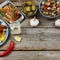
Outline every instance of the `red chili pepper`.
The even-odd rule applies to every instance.
[[[9,48],[4,52],[0,52],[0,57],[2,57],[8,55],[12,50],[14,46],[14,42],[12,41],[11,40]]]

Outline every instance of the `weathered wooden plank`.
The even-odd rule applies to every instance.
[[[1,58],[0,56],[0,60],[60,60],[60,51],[14,51],[9,55],[8,56]]]
[[[15,43],[15,47],[14,50],[60,50],[60,29],[56,29],[56,28],[28,28],[26,29],[26,28],[22,28],[22,32],[21,35],[18,35],[18,36],[21,36],[22,37],[22,41],[21,42],[17,42],[14,39],[11,39],[12,38],[12,36],[10,37],[10,40],[4,46],[0,48],[0,50],[6,50],[8,48],[10,40],[14,40]],[[16,36],[17,36],[17,35]]]

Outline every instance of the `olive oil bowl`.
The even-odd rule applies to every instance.
[[[25,16],[31,17],[35,15],[37,11],[37,7],[35,3],[32,1],[30,0],[22,4],[21,9],[22,14]]]

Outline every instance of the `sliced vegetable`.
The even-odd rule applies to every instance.
[[[32,13],[34,12],[29,12],[28,14],[29,16],[34,14]]]
[[[36,10],[36,6],[34,5],[32,5],[32,11],[35,11]]]

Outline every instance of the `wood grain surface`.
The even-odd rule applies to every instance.
[[[22,30],[21,34],[15,35],[10,35],[9,39],[7,41],[4,45],[0,47],[0,53],[2,50],[2,52],[6,50],[9,46],[11,40],[13,40],[15,42],[15,46],[12,52],[7,56],[2,58],[1,56],[0,59],[1,60],[60,60],[60,28],[55,27],[54,22],[55,24],[56,19],[59,19],[60,17],[57,18],[52,20],[47,19],[42,16],[39,12],[39,10],[35,16],[40,22],[39,26],[35,28],[32,28],[30,25],[30,19],[32,18],[25,17],[24,21],[22,21],[21,26],[21,32]],[[19,10],[20,8],[20,7],[23,3],[27,1],[28,0],[11,0],[17,7],[18,5]],[[21,36],[22,37],[22,41],[20,42],[16,42],[13,37],[15,36]],[[38,5],[40,0],[34,0],[34,2]],[[0,4],[1,3],[6,0],[0,0]]]
[[[14,50],[60,50],[60,29],[52,28],[22,28],[22,33],[19,35],[17,35],[22,37],[22,41],[21,42],[17,42],[11,37],[13,36],[10,37],[8,42],[2,47],[1,46],[0,50],[6,50],[9,45],[9,44],[12,39],[15,43],[15,47]],[[17,36],[16,34],[15,36]]]
[[[12,53],[11,54],[7,56],[2,58],[0,56],[0,60],[60,60],[60,51],[56,52],[57,51],[19,51],[15,52],[17,51],[12,51]]]

